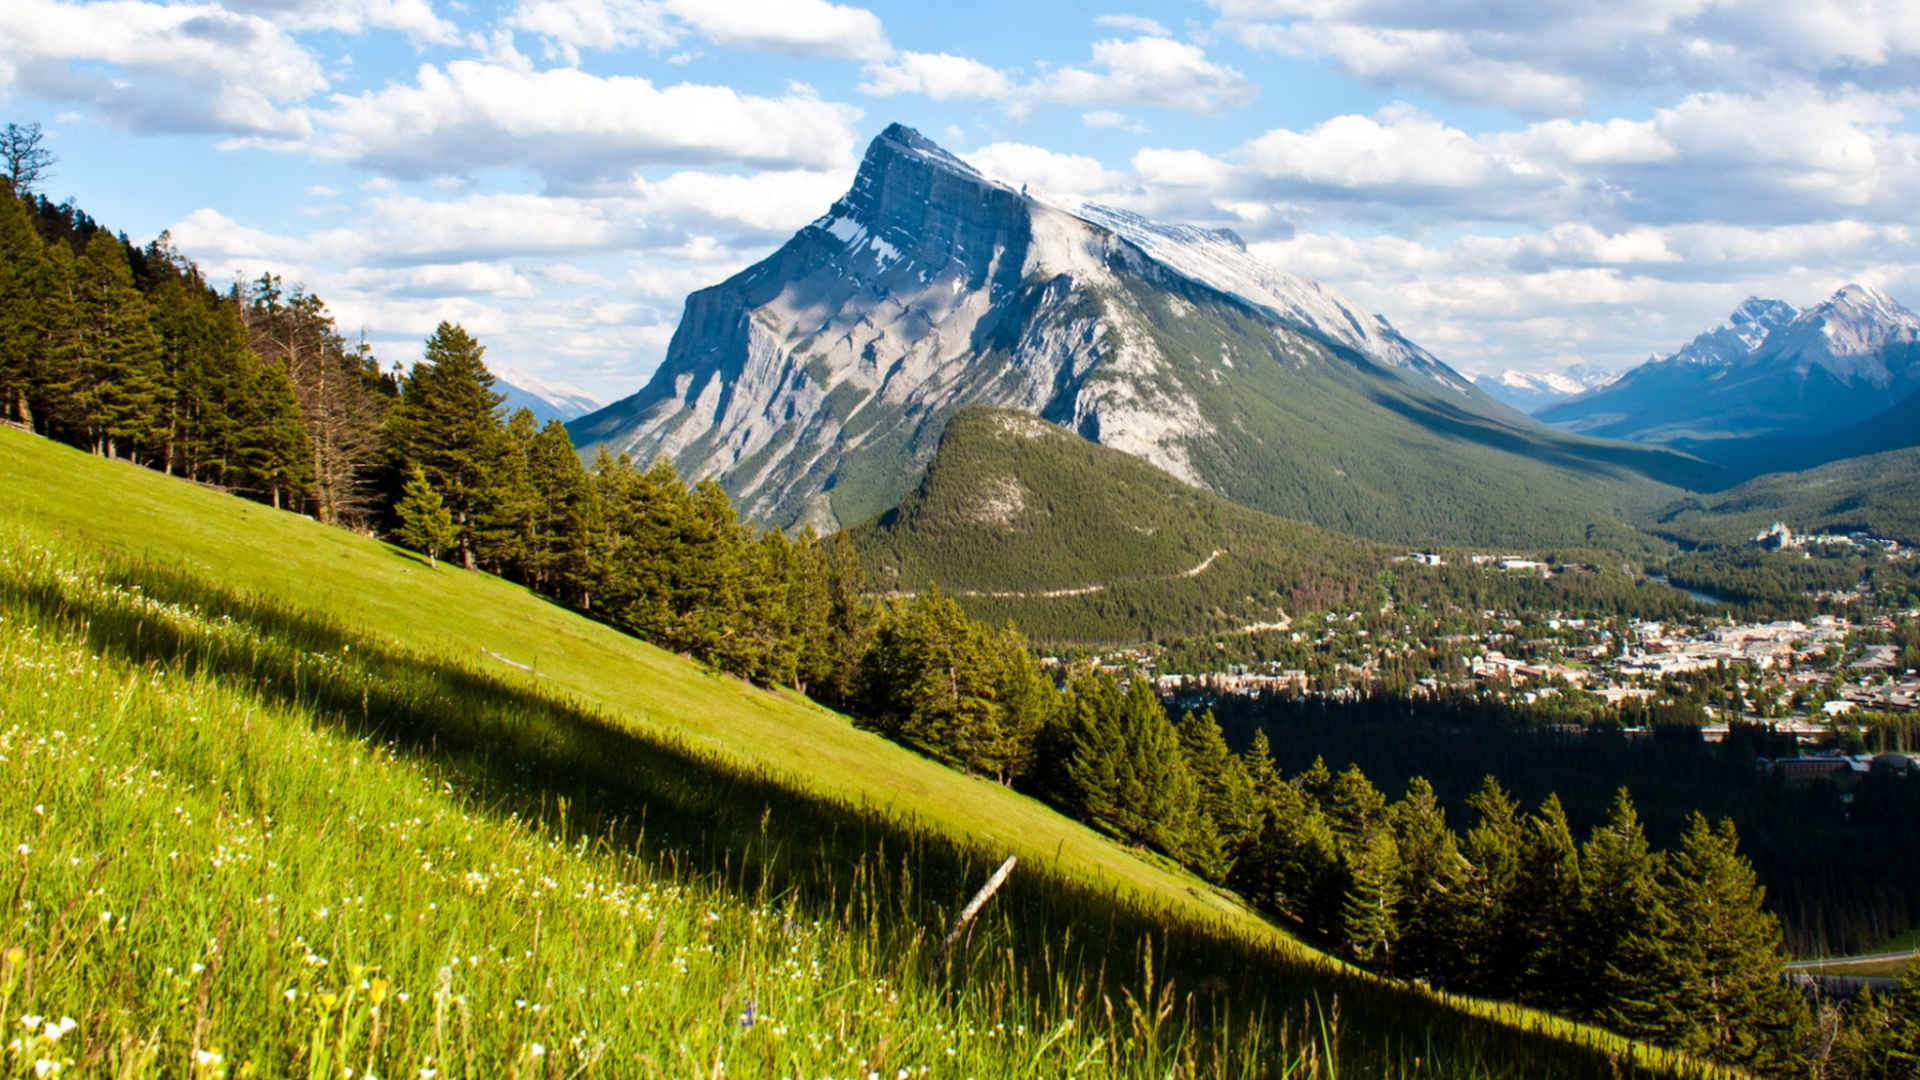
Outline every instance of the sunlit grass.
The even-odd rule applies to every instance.
[[[921,1076],[1401,1076],[1570,1077],[1698,1073],[1688,1062],[1537,1013],[1390,984],[1316,956],[1187,876],[1144,860],[1003,789],[946,772],[813,707],[718,678],[477,574],[427,574],[365,539],[253,507],[244,522],[224,497],[0,431],[1,521],[21,530],[0,539],[0,841],[18,865],[0,941],[0,1008],[12,1075],[351,1076]],[[1009,849],[1023,861],[938,983],[928,977],[928,950],[966,896]],[[477,640],[539,654],[539,678],[486,657]],[[206,561],[221,544],[235,556],[218,572]]]

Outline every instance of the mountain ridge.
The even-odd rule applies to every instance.
[[[1538,418],[1561,429],[1586,434],[1671,445],[1732,466],[1743,458],[1742,439],[1820,435],[1886,409],[1920,390],[1920,318],[1876,289],[1855,284],[1843,287],[1822,303],[1800,311],[1781,301],[1748,298],[1726,322],[1698,336],[1672,355],[1648,361],[1610,386],[1541,411]]]
[[[690,298],[665,360],[642,391],[569,425],[583,452],[602,444],[645,460],[664,453],[688,476],[717,476],[750,517],[778,526],[858,524],[904,498],[953,412],[970,403],[1017,408],[1257,509],[1384,539],[1576,539],[1595,529],[1632,543],[1620,511],[1668,502],[1667,481],[1696,486],[1714,468],[1677,454],[1571,438],[1531,423],[1404,339],[1385,322],[1283,273],[1255,274],[1231,237],[1100,209],[1088,211],[1162,249],[1163,259],[1117,231],[988,178],[910,129],[895,125],[874,140],[850,191],[766,260]],[[1289,304],[1320,321],[1306,326],[1276,313]]]

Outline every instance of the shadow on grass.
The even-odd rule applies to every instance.
[[[728,760],[669,735],[625,725],[533,682],[395,648],[333,619],[304,612],[280,601],[235,593],[161,564],[110,561],[103,578],[121,591],[87,588],[68,573],[0,572],[0,604],[83,637],[97,653],[224,681],[268,701],[307,712],[328,728],[395,747],[469,789],[482,812],[527,817],[567,843],[585,837],[645,854],[666,872],[721,882],[736,893],[791,903],[809,919],[871,926],[903,948],[940,930],[1005,852],[965,844],[897,812],[810,795],[798,779]],[[970,964],[990,964],[1034,996],[1064,995],[1091,1020],[1098,1008],[1128,1024],[1125,1002],[1183,1001],[1199,1035],[1230,1010],[1236,1024],[1324,1031],[1323,1005],[1337,1005],[1341,1059],[1382,1072],[1609,1078],[1685,1071],[1624,1060],[1618,1041],[1551,1028],[1541,1017],[1478,1005],[1479,1016],[1421,988],[1390,983],[1111,888],[1090,885],[1042,862],[1024,864],[994,902],[989,921],[949,971],[964,992]],[[192,620],[126,598],[134,587],[152,601],[196,612]]]

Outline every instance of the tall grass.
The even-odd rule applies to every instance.
[[[630,729],[524,676],[481,672],[456,659],[415,653],[279,600],[238,595],[169,566],[110,560],[18,536],[0,544],[0,836],[16,870],[0,938],[0,1003],[8,1075],[406,1077],[998,1077],[1002,1076],[1213,1077],[1705,1075],[1689,1062],[1538,1015],[1388,984],[1299,950],[1153,908],[1123,893],[1074,882],[1070,869],[1023,863],[936,982],[927,962],[945,924],[1002,853],[871,807],[847,806],[669,737]]]

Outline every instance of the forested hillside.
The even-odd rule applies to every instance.
[[[1665,508],[1649,527],[1665,535],[1696,544],[1734,545],[1746,542],[1778,521],[1801,533],[1848,533],[1858,531],[1910,545],[1920,545],[1920,450],[1904,449],[1836,461],[1806,471],[1762,476],[1721,494],[1684,499]]]

